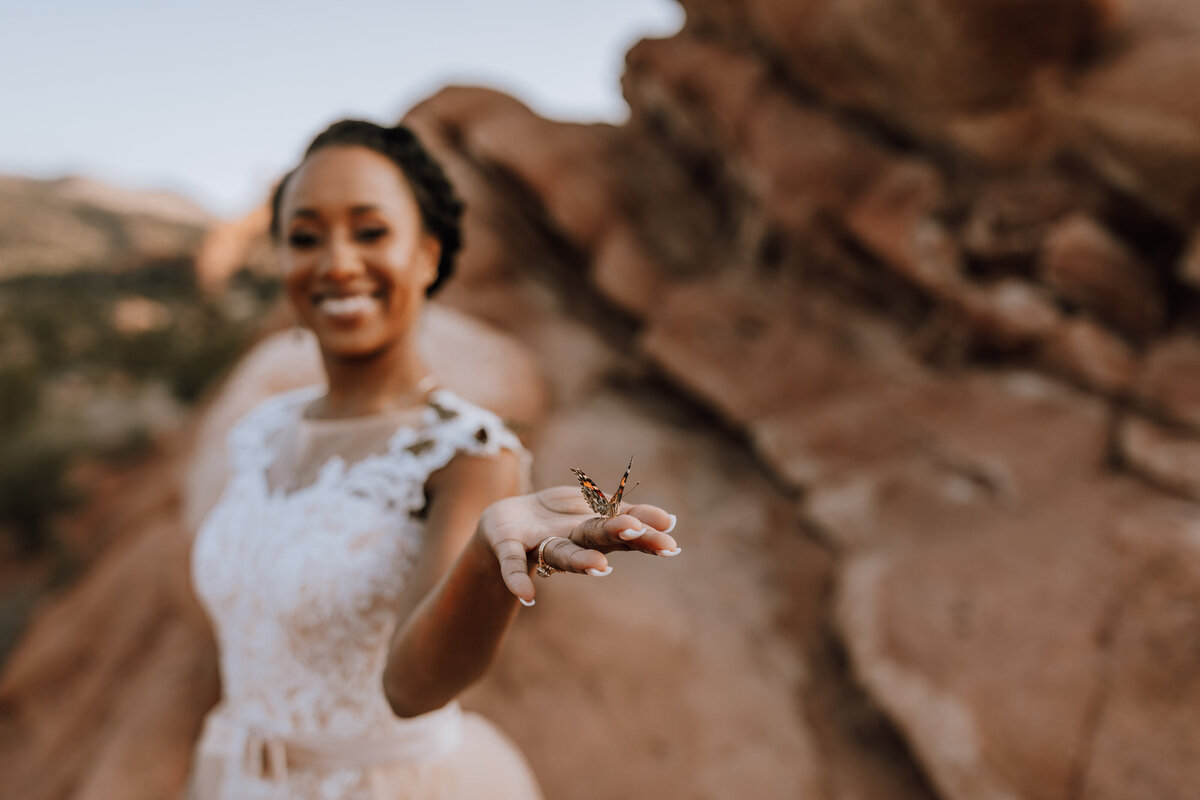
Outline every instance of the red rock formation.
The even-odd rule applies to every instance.
[[[196,253],[194,266],[197,282],[204,290],[214,292],[224,287],[236,271],[247,266],[266,271],[274,266],[273,253],[269,242],[268,231],[270,220],[270,209],[263,205],[241,219],[217,222],[208,229]]]
[[[107,481],[80,519],[68,521],[68,529],[81,528],[89,537],[107,542],[102,555],[79,582],[41,608],[0,678],[0,767],[6,796],[29,798],[164,798],[178,795],[189,765],[184,755],[198,734],[201,715],[217,700],[217,673],[214,646],[203,615],[187,587],[187,540],[180,523],[181,460],[185,451],[178,441],[148,461]]]

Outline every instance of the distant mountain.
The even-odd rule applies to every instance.
[[[161,191],[140,191],[117,188],[81,176],[49,180],[0,175],[0,279],[35,273],[59,273],[83,269],[120,270],[152,260],[193,255],[213,217],[203,208],[180,196]]]

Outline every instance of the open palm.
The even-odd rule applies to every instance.
[[[558,537],[547,543],[543,551],[545,563],[561,571],[603,575],[610,570],[606,553],[622,550],[665,556],[677,555],[679,548],[669,532],[674,529],[675,517],[659,507],[645,504],[629,506],[622,513],[610,518],[596,517],[575,487],[557,486],[531,494],[507,498],[494,503],[485,510],[480,522],[480,530],[497,556],[505,583],[511,592],[527,603],[532,601],[535,591],[529,570],[537,561],[537,546],[549,537]]]

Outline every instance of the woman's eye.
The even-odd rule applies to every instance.
[[[355,234],[356,239],[365,243],[372,243],[377,241],[384,237],[387,233],[387,229],[382,227],[367,228],[359,229]]]
[[[316,234],[304,231],[296,231],[289,234],[288,242],[291,247],[299,249],[305,249],[315,246],[319,240]]]

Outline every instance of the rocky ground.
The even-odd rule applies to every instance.
[[[572,464],[614,480],[632,453],[640,498],[678,509],[683,554],[672,562],[625,558],[605,580],[555,579],[520,618],[496,671],[467,699],[502,723],[529,754],[550,798],[1190,798],[1200,764],[1200,602],[1200,249],[1193,234],[1200,207],[1200,109],[1193,101],[1200,13],[1181,0],[1035,2],[687,0],[688,24],[672,39],[641,42],[629,53],[624,86],[633,117],[623,128],[542,121],[511,98],[487,90],[445,89],[406,118],[443,158],[470,205],[466,254],[443,302],[488,321],[525,345],[547,380],[550,399],[532,435],[538,486],[567,481]],[[0,681],[2,770],[32,797],[158,797],[183,777],[188,740],[215,691],[210,648],[183,589],[174,482],[159,468],[140,490],[154,508],[76,589],[39,617]],[[261,250],[261,224],[223,232],[224,254]],[[637,681],[646,671],[676,675],[675,691],[650,695]],[[131,763],[154,766],[135,780]]]

